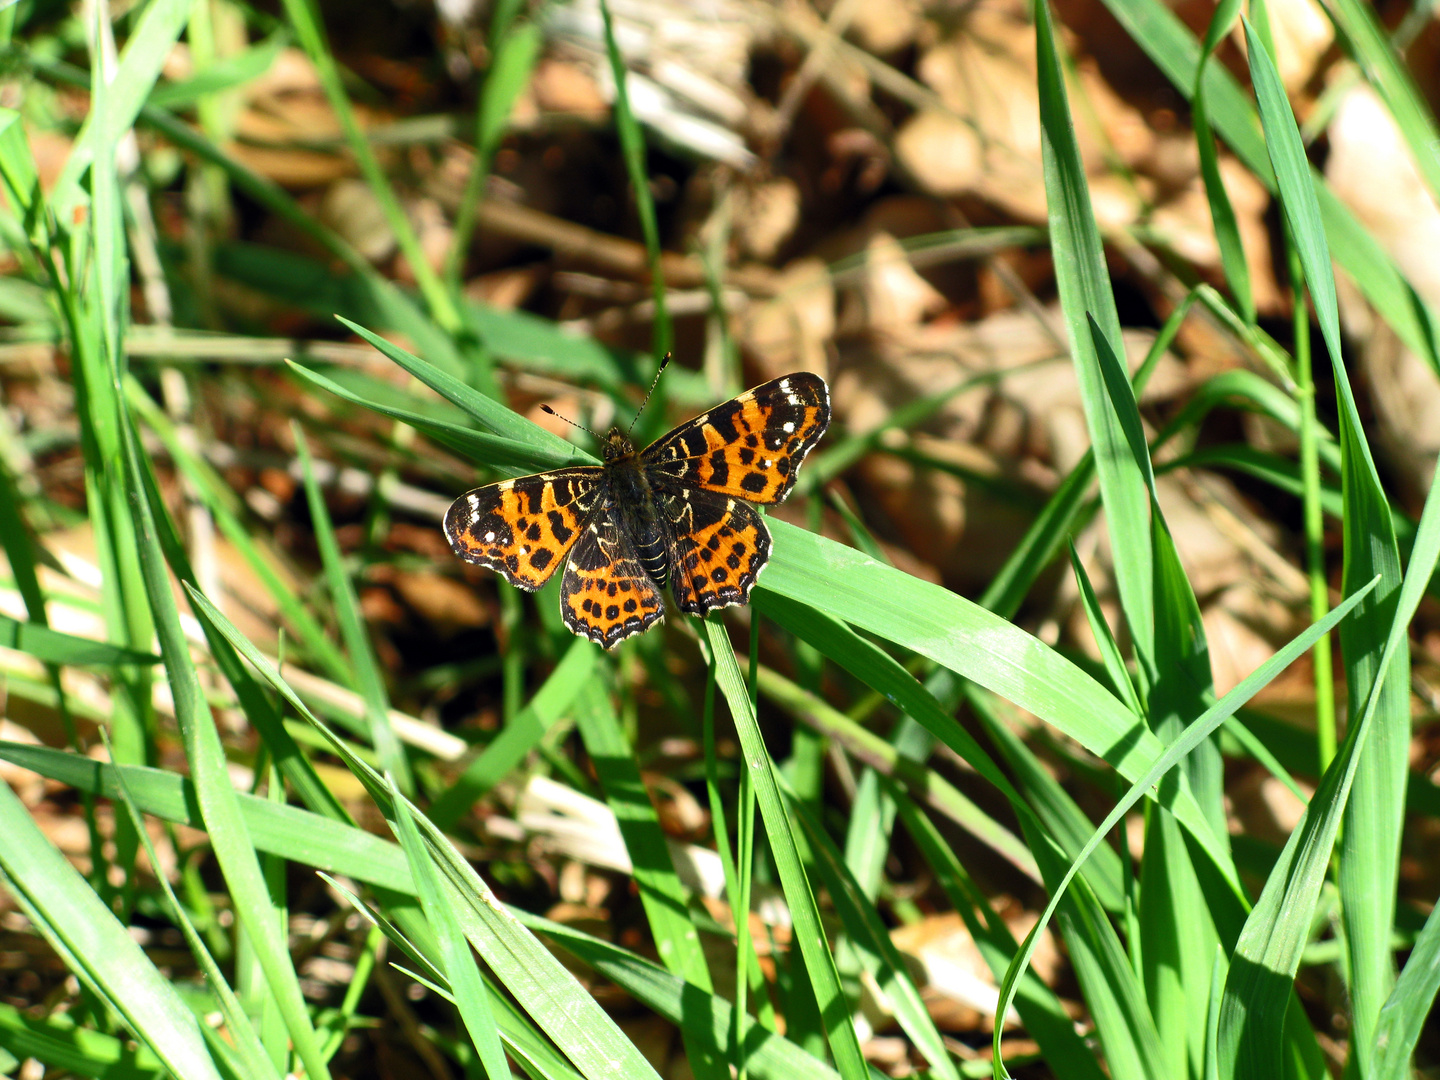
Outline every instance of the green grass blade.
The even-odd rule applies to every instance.
[[[729,705],[779,876],[793,920],[794,931],[817,1002],[827,1039],[841,1076],[847,1080],[863,1080],[869,1074],[858,1044],[847,1001],[841,989],[833,956],[827,943],[813,892],[796,848],[790,821],[734,653],[724,627],[716,620],[706,619],[703,624],[719,686]]]
[[[484,428],[507,439],[528,444],[560,460],[586,459],[583,454],[564,440],[524,419],[506,407],[474,389],[454,376],[426,362],[357,324],[341,316],[336,316],[337,320],[376,348],[394,362],[471,416]]]
[[[107,175],[114,177],[113,147],[132,126],[187,23],[193,4],[188,0],[157,0],[145,6],[123,49],[112,77],[106,80],[103,105],[97,98],[73,145],[62,172],[51,192],[50,201],[60,222],[73,220],[72,211],[86,199],[81,183],[90,167],[111,170]]]
[[[405,423],[459,454],[499,469],[510,469],[527,472],[562,467],[572,462],[576,454],[573,447],[551,453],[538,448],[532,442],[523,442],[447,423],[404,409],[365,398],[316,371],[287,360],[287,365],[305,382],[351,403],[374,411]]]
[[[414,279],[432,317],[447,334],[456,335],[462,330],[462,322],[453,297],[431,265],[385,171],[381,166],[351,104],[313,0],[283,0],[282,5],[301,45],[315,66],[321,84],[345,136],[347,144],[371,193],[378,202],[388,225],[408,263]]]
[[[469,864],[434,826],[418,814],[415,819],[442,874],[445,897],[468,937],[496,977],[587,1077],[603,1080],[619,1077],[654,1078],[655,1073],[589,994],[534,937],[524,931]],[[274,667],[201,593],[187,589],[199,616],[212,624],[283,698],[326,739],[384,811],[390,808],[389,791],[377,773],[354,755],[347,745],[314,717]]]
[[[249,46],[234,54],[215,59],[188,79],[158,84],[147,97],[147,105],[170,110],[185,109],[209,97],[238,88],[269,71],[290,42],[288,34],[276,31],[257,44]]]
[[[1142,684],[1150,681],[1153,662],[1152,565],[1148,527],[1149,501],[1135,459],[1126,452],[1120,417],[1108,406],[1090,323],[1091,319],[1116,355],[1122,351],[1120,327],[1102,244],[1090,201],[1088,184],[1069,110],[1062,69],[1047,0],[1037,0],[1034,7],[1043,168],[1055,274],[1088,427],[1096,453],[1097,468],[1121,602],[1141,668]]]
[[[1341,40],[1388,108],[1432,197],[1440,202],[1440,157],[1435,151],[1440,142],[1440,129],[1415,82],[1372,9],[1356,0],[1337,0],[1325,8],[1341,33]]]
[[[1019,947],[1003,921],[971,879],[937,829],[912,802],[902,797],[896,800],[898,812],[955,909],[959,913],[998,984]],[[1028,968],[1019,982],[1015,1005],[1029,1035],[1037,1041],[1045,1058],[1059,1080],[1101,1080],[1105,1075],[1090,1048],[1084,1043],[1055,993]]]
[[[1432,910],[1415,942],[1406,965],[1381,1011],[1375,1029],[1376,1048],[1372,1076],[1377,1080],[1408,1080],[1412,1075],[1411,1058],[1440,986],[1440,903]]]
[[[733,1029],[733,1010],[730,1002],[717,995],[707,995],[648,960],[578,930],[531,915],[516,912],[525,925],[567,950],[673,1024],[707,1024],[717,1040],[723,1040]],[[746,1028],[743,1051],[748,1073],[757,1080],[836,1080],[838,1074],[822,1059],[801,1049],[795,1042],[766,1029],[762,1024],[750,1022]]]
[[[159,1080],[167,1074],[162,1063],[143,1041],[137,1046],[132,1039],[114,1036],[76,1025],[70,1014],[54,1015],[42,1020],[32,1019],[10,1005],[0,1004],[0,1070],[14,1070],[25,1058],[34,1058],[52,1069],[77,1076],[102,1075],[108,1080]]]
[[[1257,318],[1246,257],[1235,214],[1219,170],[1218,153],[1207,115],[1204,74],[1214,50],[1228,33],[1239,13],[1239,0],[1227,0],[1218,5],[1207,30],[1191,97],[1192,123],[1197,143],[1202,179],[1220,252],[1223,272],[1245,322],[1253,326]]]
[[[1070,557],[1081,603],[1113,690],[1118,698],[1138,717],[1143,715],[1143,710],[1117,644],[1101,609],[1089,577],[1082,564],[1072,542],[1069,546]]]
[[[1359,414],[1341,360],[1338,313],[1328,247],[1307,159],[1278,75],[1254,28],[1246,24],[1252,75],[1285,213],[1335,369],[1344,475],[1345,586],[1350,587],[1377,574],[1381,581],[1374,607],[1340,630],[1346,663],[1351,717],[1359,715],[1367,694],[1374,694],[1371,712],[1377,719],[1352,771],[1334,793],[1345,823],[1339,874],[1350,966],[1355,1048],[1367,1073],[1376,1018],[1394,983],[1389,941],[1393,920],[1410,730],[1408,653],[1395,650],[1377,682],[1377,657],[1385,649],[1400,579],[1399,556],[1388,505],[1364,436]],[[1327,849],[1334,830],[1317,822],[1315,835]],[[1329,810],[1312,802],[1315,812],[1328,818]]]
[[[1408,347],[1437,365],[1436,350],[1440,343],[1440,329],[1435,314],[1402,275],[1375,239],[1327,186],[1321,185],[1316,193],[1334,258]],[[1193,89],[1201,49],[1198,41],[1173,11],[1158,0],[1105,0],[1106,7],[1187,100]],[[1229,72],[1220,64],[1207,64],[1204,73],[1207,113],[1215,129],[1245,165],[1274,192],[1276,184],[1250,103]]]
[[[220,1079],[195,1018],[169,983],[93,889],[41,833],[27,809],[8,785],[0,785],[0,829],[6,840],[0,847],[0,866],[6,888],[23,901],[28,914],[74,973],[116,1011],[128,1028],[154,1052],[176,1076]]]
[[[1143,776],[1136,781],[1095,831],[1052,895],[1051,901],[1041,919],[1027,937],[1020,953],[1012,963],[1002,987],[1001,1006],[1007,1009],[1014,996],[1016,980],[1029,961],[1040,929],[1047,924],[1064,895],[1064,891],[1088,855],[1135,804],[1165,775],[1217,727],[1308,648],[1320,636],[1351,611],[1373,588],[1373,584],[1350,596],[1320,623],[1308,628],[1253,672],[1187,728],[1184,735],[1170,744]],[[997,1028],[994,1044],[996,1078],[1006,1076],[1000,1053],[1000,1033]]]
[[[676,872],[665,835],[635,759],[635,752],[621,727],[609,697],[608,679],[588,678],[576,711],[577,727],[631,859],[633,876],[658,953],[667,970],[709,994],[712,990],[710,974],[695,924],[688,913],[686,891]],[[722,1041],[717,1042],[703,1025],[684,1025],[681,1032],[690,1066],[700,1080],[727,1080],[729,1073]]]
[[[1279,1043],[1274,1038],[1310,926],[1310,920],[1366,737],[1380,705],[1392,657],[1405,651],[1408,628],[1440,555],[1440,479],[1439,475],[1428,496],[1398,599],[1386,605],[1389,623],[1384,651],[1373,668],[1359,721],[1352,723],[1340,752],[1325,773],[1300,822],[1291,835],[1242,934],[1227,980],[1220,1029],[1221,1076],[1243,1079],[1273,1076],[1279,1064]]]
[[[666,285],[661,263],[662,250],[657,219],[646,166],[646,151],[643,132],[630,105],[628,87],[628,72],[615,35],[612,14],[608,0],[600,0],[607,54],[615,87],[614,118],[628,175],[631,183],[648,257],[655,311],[652,351],[657,358],[669,355],[673,342],[673,330],[666,300]]]
[[[301,1061],[317,1078],[328,1075],[290,957],[280,931],[280,921],[240,813],[220,738],[200,687],[156,535],[154,512],[147,495],[133,430],[124,425],[124,478],[134,512],[139,560],[150,608],[155,613],[157,633],[181,733],[206,829],[234,900],[239,919],[252,943],[258,961]]]
[[[372,743],[386,772],[391,773],[403,790],[413,790],[413,778],[405,750],[390,724],[388,695],[353,585],[346,570],[323,495],[316,480],[307,441],[301,428],[296,423],[292,429],[301,466],[312,523],[337,621],[351,661],[354,682],[365,702],[367,726]]]
[[[50,664],[85,666],[112,666],[122,664],[148,665],[158,663],[161,658],[155,655],[55,631],[36,622],[20,622],[0,614],[0,646],[19,650]]]
[[[863,964],[886,997],[898,1023],[928,1062],[933,1075],[949,1080],[959,1080],[958,1073],[912,979],[881,918],[810,809],[787,785],[783,787],[787,805],[801,828],[794,833],[802,863],[815,868],[830,897],[848,939],[860,954]]]
[[[436,870],[402,793],[391,777],[391,797],[395,815],[395,831],[406,856],[422,907],[435,934],[441,969],[449,985],[451,996],[475,1047],[487,1080],[509,1080],[511,1073],[500,1039],[489,993],[476,968],[469,946],[442,893]]]
[[[784,596],[921,654],[1009,700],[1072,736],[1133,782],[1161,755],[1163,746],[1130,711],[1089,676],[1030,635],[963,598],[778,520],[770,519],[776,550],[754,594],[762,609],[772,594]],[[1241,895],[1227,851],[1184,785],[1178,792],[1162,791],[1156,795],[1183,822],[1233,888],[1236,899]]]
[[[216,999],[225,1022],[227,1042],[231,1044],[247,1077],[267,1077],[279,1080],[279,1073],[267,1055],[237,997],[225,979],[223,973],[198,933],[166,876],[160,873],[156,878],[164,896],[166,914],[180,930],[192,955],[208,983],[207,989]],[[130,795],[123,770],[116,770],[113,775],[117,778],[121,800],[143,845],[151,866],[163,865],[145,828],[142,816]]]
[[[459,778],[432,802],[429,813],[430,820],[441,830],[449,829],[473,803],[509,775],[541,741],[557,720],[567,713],[575,699],[592,676],[599,655],[588,641],[578,640],[571,644],[555,668],[521,711],[510,720],[485,750],[468,765]]]
[[[892,690],[892,701],[917,707],[924,719],[905,714],[900,740],[885,741],[817,696],[763,666],[756,672],[759,692],[869,766],[865,775],[884,775],[913,799],[927,803],[933,810],[976,837],[1037,884],[1042,883],[1037,866],[1021,838],[995,820],[909,750],[922,745],[927,752],[935,742],[942,742],[970,761],[970,755],[956,746],[964,744],[964,730],[949,721],[954,713],[933,696],[935,682],[958,683],[957,677],[943,668],[909,694]],[[890,832],[885,829],[876,854],[867,849],[861,868],[869,871],[868,877],[854,873],[866,896],[872,896],[870,882],[878,886],[878,864],[889,852]],[[852,817],[865,823],[848,831],[847,840],[862,829],[874,830],[877,810],[861,811],[858,792]],[[982,755],[979,768],[993,776],[1004,776]],[[942,741],[932,731],[949,727],[961,735]],[[864,652],[875,648],[856,635],[852,641]],[[897,673],[896,684],[913,679],[903,669]],[[836,661],[851,671],[856,668],[841,657]],[[787,618],[797,615],[815,617],[792,608]],[[903,728],[912,728],[924,735],[922,740]],[[773,601],[766,612],[775,611]],[[1007,789],[1007,797],[1017,794]],[[847,848],[847,866],[851,849]]]
[[[1309,162],[1274,63],[1249,20],[1245,22],[1250,69],[1265,135],[1265,144],[1279,189],[1281,203],[1290,228],[1291,239],[1297,249],[1325,341],[1337,366],[1341,357],[1338,308],[1328,246]]]

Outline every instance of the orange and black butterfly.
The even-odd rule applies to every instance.
[[[820,376],[798,371],[764,383],[677,427],[638,454],[625,432],[613,427],[604,441],[604,465],[571,467],[507,480],[470,491],[453,502],[444,519],[445,535],[458,556],[496,571],[517,588],[536,591],[565,563],[560,610],[569,630],[609,648],[664,619],[663,589],[668,582],[680,611],[701,616],[716,608],[745,603],[772,550],[769,532],[752,503],[779,504],[790,494],[805,456],[825,432],[830,419],[829,390]]]

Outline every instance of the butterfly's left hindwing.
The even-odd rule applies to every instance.
[[[629,636],[643,631],[664,618],[664,603],[659,589],[643,569],[629,537],[619,526],[613,508],[605,504],[591,518],[572,552],[561,585],[561,613],[568,629],[610,649]]]
[[[667,486],[681,490],[699,488],[754,503],[773,504],[783,501],[794,486],[802,460],[827,429],[831,413],[827,386],[820,377],[808,372],[797,372],[762,384],[681,425],[643,451],[640,459],[647,472],[674,482]]]
[[[601,467],[583,466],[515,478],[470,491],[451,504],[444,520],[444,530],[454,552],[463,559],[498,571],[514,586],[530,591],[538,590],[559,569],[587,523],[604,482],[604,473]]]

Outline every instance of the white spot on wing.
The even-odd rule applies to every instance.
[[[484,538],[485,542],[489,543],[494,542],[496,535],[494,531],[490,531],[485,534]]]
[[[783,430],[787,433],[793,433],[795,428],[793,421],[787,421],[783,426]]]
[[[800,406],[803,404],[798,395],[792,394],[787,395],[787,402],[791,405],[796,406]]]
[[[468,497],[468,502],[472,509],[478,509],[479,502],[478,495],[472,493]]]

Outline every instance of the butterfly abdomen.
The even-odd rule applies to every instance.
[[[627,535],[633,547],[638,562],[647,576],[662,588],[667,584],[669,561],[669,535],[655,513],[652,491],[637,458],[633,454],[606,464],[611,490],[611,504],[624,517]]]

